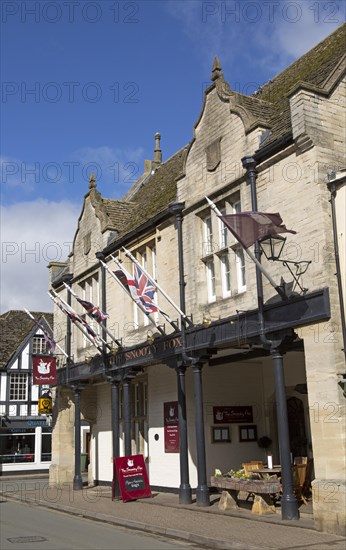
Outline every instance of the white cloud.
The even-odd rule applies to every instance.
[[[170,15],[179,20],[185,33],[198,53],[203,64],[210,63],[214,55],[218,55],[224,68],[228,65],[228,72],[232,77],[232,65],[246,62],[251,71],[254,64],[269,68],[274,74],[283,69],[326,37],[344,22],[343,9],[343,0],[328,2],[312,0],[271,0],[213,1],[197,2],[193,0],[182,2],[171,0],[166,5]]]
[[[37,168],[35,171],[35,163],[30,164],[23,162],[16,158],[12,157],[2,156],[0,159],[0,178],[1,186],[6,186],[10,188],[21,188],[21,191],[31,192],[34,188],[37,181]]]
[[[25,308],[35,310],[52,311],[52,303],[47,294],[48,286],[48,273],[47,266],[50,261],[65,261],[71,249],[77,222],[81,207],[68,201],[54,202],[42,199],[29,202],[23,202],[1,207],[1,283],[0,304],[2,312],[12,309],[21,309]]]
[[[272,21],[264,19],[263,24],[256,32],[256,39],[259,46],[264,55],[260,59],[262,65],[268,65],[275,71],[282,70],[292,62],[314,47],[343,23],[343,19],[341,2],[331,2],[329,7],[323,2],[301,0],[293,2],[289,1],[282,2],[272,14]]]
[[[121,198],[124,194],[137,180],[143,172],[143,167],[144,147],[122,149],[118,148],[112,148],[108,146],[86,147],[76,150],[71,156],[75,161],[79,162],[82,169],[83,180],[89,179],[91,171],[95,172],[96,181],[112,186],[112,198],[116,197]]]

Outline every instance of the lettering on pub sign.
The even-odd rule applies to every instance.
[[[143,455],[132,455],[114,459],[114,464],[119,484],[121,495],[124,502],[152,496],[149,484],[148,477]],[[115,487],[114,479],[112,486]],[[113,494],[111,498],[115,498]]]
[[[215,424],[243,423],[249,423],[253,422],[253,415],[252,406],[214,406],[213,409],[213,419]]]
[[[173,401],[164,403],[164,439],[165,453],[179,453],[179,430],[178,407],[178,401]]]

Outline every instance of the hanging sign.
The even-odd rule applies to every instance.
[[[149,484],[148,477],[143,455],[133,455],[113,459],[115,466],[122,498],[124,502],[152,496]],[[113,488],[115,485],[113,482]]]
[[[243,423],[244,422],[249,423],[253,422],[253,417],[252,406],[218,406],[213,408],[213,419],[215,424]]]
[[[50,393],[47,392],[39,398],[38,403],[38,414],[52,414],[52,399]]]
[[[57,383],[56,376],[56,358],[52,356],[33,356],[32,360],[33,368],[33,384],[44,385],[54,385]]]
[[[176,401],[164,403],[164,439],[165,453],[179,453],[179,430],[178,407],[178,402]]]

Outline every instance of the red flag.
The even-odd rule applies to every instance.
[[[44,385],[54,385],[57,383],[56,376],[56,358],[51,356],[34,356],[32,360],[33,368],[33,384]]]
[[[282,223],[282,219],[279,213],[273,213],[251,212],[241,212],[236,214],[220,216],[220,218],[239,242],[245,249],[254,244],[257,240],[260,241],[277,234],[284,233],[296,233],[296,231],[287,229]]]

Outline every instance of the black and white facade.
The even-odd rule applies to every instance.
[[[32,369],[32,356],[46,353],[46,343],[41,330],[28,316],[24,311],[10,311],[0,316],[2,339],[1,343],[0,394],[0,475],[14,472],[47,471],[51,462],[51,416],[38,414],[38,399],[49,390],[49,386],[33,384]],[[36,319],[47,331],[52,332],[52,314],[33,313]]]

